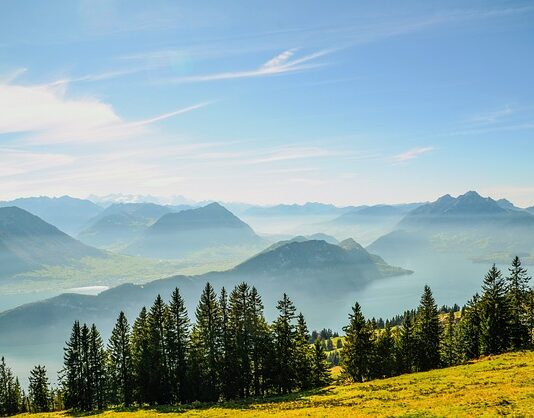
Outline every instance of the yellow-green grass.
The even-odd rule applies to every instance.
[[[242,403],[230,403],[208,406],[200,404],[184,407],[153,409],[144,409],[132,411],[106,411],[91,416],[106,418],[191,417],[266,417],[274,415],[285,417],[457,417],[490,417],[504,415],[519,417],[534,417],[534,352],[518,352],[488,358],[466,365],[357,384],[332,386],[322,390]],[[33,414],[32,417],[53,418],[68,418],[68,413]]]

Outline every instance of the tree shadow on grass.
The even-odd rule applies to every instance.
[[[304,400],[310,396],[327,395],[332,391],[332,387],[323,388],[291,393],[284,395],[273,395],[264,397],[250,398],[238,401],[212,402],[194,402],[189,404],[179,405],[142,406],[122,407],[110,408],[110,410],[117,412],[153,411],[159,413],[176,413],[174,414],[184,413],[193,410],[205,410],[213,408],[218,408],[240,410],[245,410],[252,409],[258,406],[269,404],[275,404],[287,402],[292,402]],[[85,412],[79,411],[67,411],[67,415],[74,417],[88,417],[102,414],[104,410],[98,410]]]

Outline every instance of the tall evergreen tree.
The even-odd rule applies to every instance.
[[[415,330],[417,345],[415,363],[417,370],[424,371],[439,367],[440,363],[440,347],[441,325],[439,319],[439,312],[430,288],[429,286],[425,286],[419,307],[417,311]]]
[[[126,406],[130,406],[132,402],[133,380],[133,371],[132,356],[130,342],[130,328],[125,314],[121,311],[111,335],[108,345],[108,355],[109,365],[108,369],[109,377],[109,396],[112,403],[117,404],[122,404]]]
[[[229,305],[228,295],[224,286],[221,290],[219,300],[220,318],[221,357],[220,376],[222,396],[227,400],[237,398],[244,390],[240,373],[240,359],[238,351],[240,347],[237,346],[238,334],[240,329],[234,321],[230,322],[232,317]],[[231,299],[236,291],[234,289]],[[241,316],[241,310],[237,314]]]
[[[107,377],[106,364],[107,360],[106,356],[106,352],[103,341],[99,332],[93,323],[90,330],[89,341],[90,339],[89,356],[89,363],[88,367],[91,378],[92,386],[91,392],[93,396],[93,404],[91,409],[96,408],[100,410],[106,406],[107,396]]]
[[[376,340],[375,357],[373,375],[379,378],[392,377],[396,371],[395,340],[389,323],[387,320],[384,330],[380,332]]]
[[[322,345],[318,339],[316,339],[313,345],[312,357],[311,366],[311,386],[316,388],[321,387],[328,385],[331,381],[331,377],[329,369],[329,365],[327,360],[327,356]]]
[[[463,312],[457,329],[458,343],[458,347],[460,354],[461,360],[468,360],[478,358],[480,354],[481,316],[481,309],[480,298],[478,294],[475,294],[467,303]]]
[[[529,334],[528,343],[530,346],[534,346],[534,288],[532,288],[527,292],[526,301],[526,311],[525,315],[526,317],[525,321]]]
[[[153,304],[148,315],[149,343],[149,362],[150,366],[149,375],[149,395],[148,399],[149,403],[161,405],[170,403],[171,399],[171,389],[169,383],[167,349],[166,345],[167,339],[165,325],[167,322],[168,312],[167,307],[160,295],[158,295]]]
[[[150,331],[147,310],[143,307],[135,321],[132,329],[131,344],[134,383],[134,397],[138,404],[142,404],[150,401],[150,378],[151,368]]]
[[[46,412],[50,411],[50,406],[51,400],[49,383],[45,366],[37,365],[30,371],[29,382],[29,396],[31,404],[31,412]]]
[[[298,314],[297,319],[295,352],[295,367],[297,384],[300,389],[309,389],[312,385],[312,360],[309,342],[310,336],[305,319],[302,313]]]
[[[220,395],[219,368],[221,353],[221,340],[220,336],[221,322],[219,305],[217,301],[217,296],[211,284],[207,283],[203,291],[198,305],[196,311],[196,322],[193,328],[192,335],[192,348],[198,376],[198,386],[200,390],[198,399],[206,401],[217,401]]]
[[[190,325],[186,307],[178,288],[173,291],[169,305],[169,314],[167,319],[166,332],[168,355],[169,376],[171,385],[172,398],[173,402],[185,403],[188,399],[188,393],[187,374]]]
[[[278,302],[277,307],[279,314],[272,326],[273,340],[273,357],[272,372],[273,382],[278,392],[282,394],[289,393],[295,386],[295,381],[296,377],[294,360],[295,356],[296,330],[294,323],[296,309],[293,303],[284,292],[282,299]]]
[[[356,382],[362,382],[368,379],[373,355],[372,332],[370,325],[365,319],[362,313],[359,303],[355,303],[351,314],[349,314],[349,324],[343,328],[346,334],[345,344],[342,353],[342,362],[344,371]]]
[[[260,296],[256,288],[252,286],[249,297],[250,298],[251,334],[251,358],[252,368],[253,392],[256,397],[264,394],[268,377],[269,368],[268,363],[273,348],[271,343],[269,327],[264,317],[263,311],[264,307]]]
[[[411,373],[414,369],[417,346],[413,316],[411,312],[406,312],[399,331],[399,336],[397,342],[397,365],[398,373]]]
[[[456,334],[455,315],[454,311],[451,310],[448,315],[447,322],[443,333],[442,338],[440,345],[440,349],[441,361],[444,366],[449,367],[458,364],[460,357],[458,347],[458,339]]]
[[[17,414],[23,410],[23,395],[18,378],[15,378],[11,370],[6,363],[3,356],[0,360],[0,416],[8,416]]]
[[[64,401],[66,409],[76,409],[81,408],[84,382],[82,372],[82,358],[81,335],[81,329],[79,321],[75,321],[72,328],[70,338],[64,349],[64,366],[61,373],[61,378],[64,390]]]
[[[520,260],[517,256],[513,259],[511,268],[509,270],[509,274],[506,279],[507,287],[507,300],[510,312],[510,322],[509,326],[510,332],[510,344],[512,349],[517,349],[524,348],[529,342],[529,330],[526,321],[527,312],[526,307],[530,279],[525,268],[523,268]]]
[[[494,265],[485,276],[483,284],[483,292],[481,300],[481,354],[498,354],[507,350],[510,346],[509,326],[510,316],[508,302],[506,295],[506,287],[505,282],[500,271]]]

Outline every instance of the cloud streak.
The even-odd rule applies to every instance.
[[[271,76],[304,71],[326,65],[325,63],[316,62],[318,58],[325,56],[333,51],[329,49],[321,50],[305,56],[294,58],[298,49],[288,49],[272,58],[256,69],[240,71],[235,71],[215,73],[203,75],[197,75],[178,77],[166,80],[167,83],[194,83],[215,81],[224,80],[249,78]]]
[[[402,153],[398,154],[393,157],[393,161],[397,163],[401,163],[409,161],[417,158],[424,154],[428,153],[434,150],[434,148],[432,147],[417,147],[419,148],[414,148]]]

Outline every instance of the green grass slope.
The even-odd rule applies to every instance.
[[[300,393],[283,397],[239,403],[228,403],[212,406],[200,404],[182,407],[153,409],[108,411],[91,415],[97,417],[115,418],[174,417],[241,417],[245,418],[273,416],[294,417],[475,417],[491,417],[504,415],[527,417],[534,415],[534,352],[517,352],[491,357],[466,365],[357,384],[328,387],[321,391]],[[44,418],[67,417],[68,412],[31,415]]]

